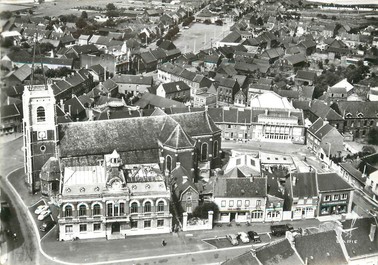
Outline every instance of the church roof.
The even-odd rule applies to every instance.
[[[180,125],[177,125],[168,138],[164,143],[165,147],[166,146],[172,147],[176,149],[189,148],[193,148],[195,144],[195,141],[192,139],[185,133]]]
[[[61,157],[69,157],[93,155],[100,155],[106,153],[111,153],[115,148],[121,155],[123,160],[122,153],[133,151],[142,151],[154,149],[158,149],[158,138],[163,142],[167,140],[178,124],[181,125],[183,131],[190,137],[204,135],[210,135],[220,130],[208,116],[206,112],[193,112],[189,113],[176,114],[168,116],[157,116],[95,121],[68,123],[59,125],[59,144]]]

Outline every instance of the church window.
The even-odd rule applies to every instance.
[[[146,202],[144,206],[144,211],[145,213],[150,212],[151,212],[151,202]]]
[[[171,156],[167,155],[166,160],[166,170],[168,170],[170,172],[172,169],[172,160]]]
[[[134,201],[131,205],[131,213],[137,213],[138,211],[138,204],[135,202]]]
[[[159,201],[158,204],[158,212],[160,212],[164,211],[164,202],[163,201]]]
[[[215,159],[218,155],[219,150],[218,141],[214,141],[214,149],[213,147],[214,151],[213,149],[213,155]]]
[[[95,204],[93,207],[93,215],[100,215],[101,213],[101,208],[99,204]]]
[[[44,107],[41,106],[37,108],[37,122],[44,122],[46,118],[45,115],[45,111]]]
[[[67,205],[65,208],[65,217],[71,217],[72,215],[72,206],[71,205]]]
[[[84,205],[80,205],[79,208],[79,216],[85,216],[86,214],[86,206]]]
[[[201,159],[202,161],[207,160],[208,156],[208,145],[207,143],[203,143],[201,147]]]

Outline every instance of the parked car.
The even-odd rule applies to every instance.
[[[39,229],[40,229],[40,231],[44,232],[48,230],[54,226],[55,224],[55,222],[51,221],[47,221],[45,222],[41,225]]]
[[[248,237],[247,233],[243,232],[239,232],[238,235],[238,236],[243,243],[249,243],[250,241],[249,237]]]
[[[233,234],[227,234],[226,237],[230,242],[233,246],[238,245],[239,243],[237,239],[237,235]]]
[[[51,213],[50,209],[48,209],[44,211],[39,214],[38,219],[38,220],[42,221],[43,220],[51,214]]]
[[[273,236],[282,236],[286,234],[286,231],[293,231],[294,229],[292,225],[290,224],[287,224],[283,225],[272,225],[271,228],[271,232]]]
[[[39,205],[36,209],[34,213],[38,215],[44,211],[50,208],[49,207],[48,205]]]
[[[258,236],[257,232],[253,231],[248,231],[248,233],[247,231],[248,235],[253,242],[257,243],[261,243],[261,239],[259,235]]]

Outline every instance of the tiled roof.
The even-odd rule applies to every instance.
[[[295,240],[295,247],[303,260],[307,260],[308,264],[321,265],[333,265],[337,264],[339,265],[348,264],[343,252],[342,248],[340,244],[335,231],[331,229],[331,231],[322,232],[314,234],[296,237]]]
[[[358,180],[361,184],[365,185],[366,179],[361,172],[350,163],[339,163],[340,167],[342,168],[349,174],[354,178]]]
[[[308,172],[310,173],[295,173],[291,174],[289,180],[289,184],[292,190],[292,193],[293,197],[298,198],[302,198],[306,197],[310,198],[315,197],[318,195],[316,183],[316,175],[314,171],[314,173]]]
[[[325,120],[325,119],[329,121],[336,120],[343,120],[342,116],[338,114],[335,110],[326,105],[325,102],[318,100],[314,100],[311,102],[310,111],[318,117],[320,117]]]
[[[18,108],[15,104],[10,104],[12,105],[6,105],[1,107],[0,114],[1,112],[1,118],[9,118],[14,117],[21,116],[20,112]]]
[[[190,90],[190,88],[187,84],[182,81],[176,81],[178,82],[163,83],[162,86],[164,90],[167,94],[174,93],[180,91],[185,91]]]
[[[256,255],[261,264],[274,265],[284,265],[303,264],[300,258],[297,254],[293,249],[287,238],[283,240],[275,242],[256,250]]]
[[[18,80],[22,82],[23,81],[31,75],[31,67],[29,65],[25,64],[23,65],[12,73],[12,71],[9,75],[5,76],[7,77],[11,75],[15,76]]]
[[[267,182],[265,178],[255,177],[251,179],[249,178],[236,178],[238,179],[217,178],[215,185],[214,192],[214,197],[223,197],[236,198],[234,197],[244,198],[265,197],[267,194]]]
[[[336,191],[349,190],[353,190],[353,187],[341,178],[338,174],[334,173],[318,173],[317,176],[318,188],[320,192]]]
[[[378,116],[378,106],[377,102],[369,101],[370,102],[350,101],[347,101],[343,102],[337,102],[330,106],[334,109],[342,116],[350,114],[353,115],[350,117],[356,118],[361,112],[363,118],[377,118]]]
[[[297,75],[296,73],[296,78],[301,79],[307,80],[314,81],[316,76],[316,72],[302,70],[298,70]]]
[[[222,263],[220,264],[223,265],[261,265],[254,255],[253,257],[252,252],[249,251],[245,253],[235,257],[229,259]]]
[[[117,74],[119,75],[115,75],[111,80],[116,83],[127,84],[133,84],[148,85],[152,85],[153,81],[153,77],[151,76],[132,75],[122,74]]]
[[[179,124],[177,124],[177,125],[168,138],[163,144],[170,147],[177,149],[194,148],[195,144],[195,141],[188,136]]]
[[[286,57],[286,60],[292,64],[293,65],[298,63],[305,62],[307,60],[306,55],[302,54],[296,54]]]

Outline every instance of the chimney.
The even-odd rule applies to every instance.
[[[88,69],[88,64],[86,64],[85,69]]]
[[[208,107],[209,106],[205,105],[205,111],[208,111]]]
[[[186,176],[181,177],[183,178],[182,184],[183,182],[183,184],[187,182],[188,181],[188,177]]]
[[[268,115],[268,109],[265,109],[265,115]]]
[[[288,113],[288,117],[292,116],[291,115],[291,111],[289,109]]]
[[[71,105],[68,105],[68,112],[71,117]]]
[[[64,106],[63,99],[60,99],[60,106],[63,110],[64,108]]]
[[[108,111],[107,109],[107,119],[110,119],[110,114],[111,114],[109,109]]]
[[[181,166],[181,162],[177,161],[176,164],[176,168],[180,167]]]
[[[296,186],[297,181],[297,177],[295,176],[293,176],[293,186]]]
[[[107,70],[107,68],[105,65],[104,70],[104,81],[108,80],[107,79],[107,72],[106,74]]]
[[[374,240],[376,229],[377,226],[375,224],[371,224],[369,235],[369,238],[372,243]]]
[[[178,91],[182,90],[181,89],[179,85],[176,85],[177,92]]]

